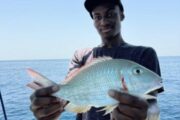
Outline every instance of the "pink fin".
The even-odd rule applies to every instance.
[[[82,68],[77,68],[73,70],[72,70],[64,80],[60,82],[62,83],[59,84],[64,85],[70,82],[74,76],[78,74],[80,69]]]
[[[128,92],[128,89],[126,84],[125,81],[124,77],[121,78],[122,86],[124,91]]]
[[[27,72],[32,78],[40,79],[44,78],[42,79],[48,79],[46,77],[34,70],[30,68],[29,69],[28,67]]]

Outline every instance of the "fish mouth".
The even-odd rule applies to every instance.
[[[163,86],[161,85],[159,86],[157,86],[149,90],[144,93],[145,98],[149,100],[152,99],[157,99],[157,97],[151,94],[155,91],[157,91],[163,88]]]

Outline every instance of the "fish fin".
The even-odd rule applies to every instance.
[[[112,112],[118,105],[119,104],[114,104],[116,105],[110,105],[106,106],[103,108],[97,111],[98,112],[105,111],[104,116]]]
[[[103,61],[109,60],[113,59],[112,58],[108,56],[104,56],[102,57],[94,58],[91,60],[92,61],[88,63],[90,66],[94,64],[96,64]]]
[[[82,71],[90,66],[98,63],[103,61],[110,60],[113,58],[109,57],[104,56],[104,57],[93,58],[93,59],[88,62],[88,63],[83,66],[79,68],[76,68],[69,73],[65,80],[61,81],[61,85],[64,85],[70,82],[74,76],[75,76]]]
[[[34,83],[39,84],[39,86],[46,87],[53,85],[56,85],[56,83],[50,80],[41,74],[30,68],[28,70],[27,68],[27,73],[34,79]]]
[[[28,82],[27,86],[32,89],[35,90],[42,88],[42,87],[33,82],[29,83]]]
[[[128,92],[129,91],[126,83],[123,75],[121,77],[121,81],[122,87],[124,92]]]
[[[149,116],[151,117],[147,116],[148,117],[144,120],[161,120],[160,117],[160,115],[156,115],[154,116]]]
[[[65,76],[67,77],[59,83],[62,85],[64,85],[70,82],[73,77],[79,72],[80,68],[76,68],[72,70],[68,75],[69,76]]]
[[[112,58],[107,56],[103,56],[103,57],[94,58],[84,66],[82,68],[81,66],[81,71],[82,71],[87,68],[93,65],[95,65],[101,62],[109,60],[112,60]]]
[[[70,112],[79,113],[84,113],[90,110],[91,106],[84,106],[76,105],[72,103],[68,103],[65,107],[64,109]]]
[[[147,117],[145,120],[160,120],[160,110],[157,104],[157,102],[153,102],[155,103],[150,103],[149,108],[148,106]]]
[[[146,94],[145,93],[142,97],[147,100],[156,99],[157,99],[157,97],[152,95]]]

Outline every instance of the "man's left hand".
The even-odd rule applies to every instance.
[[[114,91],[116,90],[110,90],[109,93],[110,96],[118,101],[119,101],[119,103],[118,107],[113,110],[111,114],[111,120],[145,120],[147,115],[148,106],[148,102],[147,101],[143,99],[129,94],[124,92]]]

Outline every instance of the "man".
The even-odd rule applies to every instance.
[[[160,75],[160,71],[159,64],[156,53],[153,49],[149,47],[137,46],[130,45],[124,41],[121,35],[121,22],[124,18],[124,10],[122,5],[119,0],[85,0],[85,8],[89,13],[94,22],[94,25],[98,32],[101,37],[102,43],[100,46],[91,49],[87,49],[76,51],[72,59],[70,68],[69,73],[79,68],[84,65],[88,62],[93,58],[105,56],[109,56],[115,59],[122,58],[131,60],[136,62],[146,67]],[[110,90],[109,95],[120,102],[119,106],[115,109],[113,111],[110,115],[103,116],[103,112],[97,112],[98,108],[93,108],[86,113],[82,114],[78,114],[76,119],[79,120],[145,120],[153,112],[159,116],[158,108],[155,100],[151,101],[147,101],[143,99],[130,95],[127,93]],[[35,116],[38,120],[56,120],[64,110],[64,106],[68,103],[62,100],[51,96],[51,94],[59,90],[58,86],[52,86],[47,88],[43,88],[35,91],[31,96],[31,101],[32,103],[30,107],[33,112]],[[155,94],[162,91],[162,89],[158,91],[151,94],[157,95]],[[152,106],[157,108],[154,111],[151,110]]]

